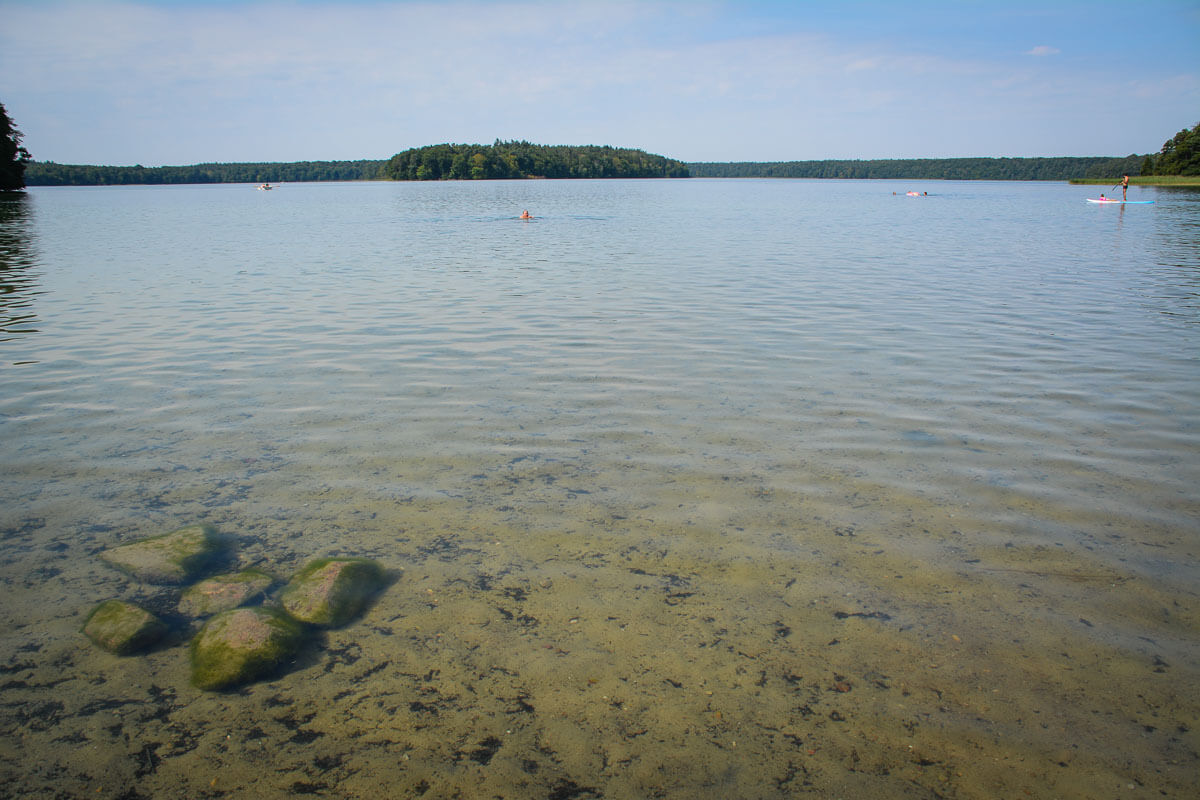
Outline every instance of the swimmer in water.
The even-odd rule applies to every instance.
[[[524,210],[519,219],[526,220],[533,219],[528,210]]]

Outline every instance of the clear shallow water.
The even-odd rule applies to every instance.
[[[38,189],[4,207],[0,236],[0,426],[1,578],[11,617],[0,626],[5,778],[28,791],[196,796],[311,792],[574,797],[855,795],[1181,797],[1196,778],[1200,546],[1200,194],[1145,189],[1155,206],[1104,209],[1083,202],[1094,188],[1033,184],[686,180],[682,181],[288,185],[267,193],[246,186]],[[101,549],[201,520],[239,537],[239,556],[287,575],[312,557],[343,553],[376,557],[401,576],[360,622],[329,634],[282,676],[228,696],[191,689],[183,644],[122,660],[92,650],[77,630],[93,604],[113,596],[167,605],[173,598],[110,572],[95,556]]]

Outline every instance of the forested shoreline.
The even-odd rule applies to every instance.
[[[33,161],[28,164],[24,179],[28,186],[100,185],[137,185],[341,181],[353,181],[379,179],[384,160],[360,160],[356,161],[318,161],[266,163],[211,163],[183,166],[165,166],[159,167],[75,165]]]
[[[1194,176],[1200,174],[1200,125],[1180,131],[1155,154],[1114,157],[1072,157],[819,160],[777,162],[685,162],[635,149],[606,146],[537,145],[526,141],[495,141],[492,145],[447,143],[407,149],[386,160],[218,163],[163,167],[74,165],[29,160],[29,152],[20,146],[20,134],[3,115],[5,141],[12,153],[7,160],[24,172],[24,186],[307,182],[381,180],[472,180],[550,178],[766,178],[1031,181],[1097,181],[1123,176]]]
[[[387,180],[477,180],[515,178],[649,178],[654,177],[862,179],[1067,181],[1143,174],[1147,156],[1107,157],[833,160],[777,162],[683,162],[635,150],[607,147],[542,146],[525,143],[498,143],[494,145],[435,145],[403,151],[387,160],[221,163],[158,167],[77,165],[32,161],[26,166],[25,183],[30,186],[246,183]]]
[[[899,159],[859,160],[822,160],[779,162],[716,162],[687,164],[692,176],[714,178],[757,177],[826,179],[986,180],[1055,181],[1139,174],[1147,156],[1132,155],[1122,158],[1098,157]]]

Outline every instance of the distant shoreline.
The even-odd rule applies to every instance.
[[[1200,176],[1137,176],[1143,156],[1119,158],[1091,157],[834,160],[781,162],[686,162],[691,178],[789,178],[897,180],[992,180],[1066,182],[1077,184],[1112,185],[1124,174],[1131,174],[1131,183],[1146,186],[1200,186]],[[387,160],[339,161],[214,163],[163,167],[78,165],[34,161],[29,164],[25,176],[26,186],[78,186],[243,183],[279,183],[390,180],[382,174]]]
[[[1103,157],[961,158],[940,158],[849,160],[822,160],[775,162],[732,162],[688,163],[692,177],[755,177],[847,179],[1063,181],[1093,178],[1102,182],[1111,176],[1138,175],[1146,156],[1131,155],[1120,158]]]
[[[28,164],[25,174],[26,186],[170,185],[183,184],[312,182],[317,181],[353,181],[381,179],[380,172],[386,160],[360,160],[356,161],[208,163],[180,166],[144,167],[140,165],[129,166],[76,165],[34,161]]]

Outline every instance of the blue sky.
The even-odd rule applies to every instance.
[[[1039,0],[708,2],[581,0],[577,2],[446,2],[194,0],[143,2],[0,0],[0,97],[36,159],[69,163],[162,165],[218,161],[278,161],[385,158],[410,146],[520,138],[543,144],[607,144],[640,148],[689,161],[996,156],[1117,155],[1157,151],[1176,131],[1200,123],[1200,0]]]

